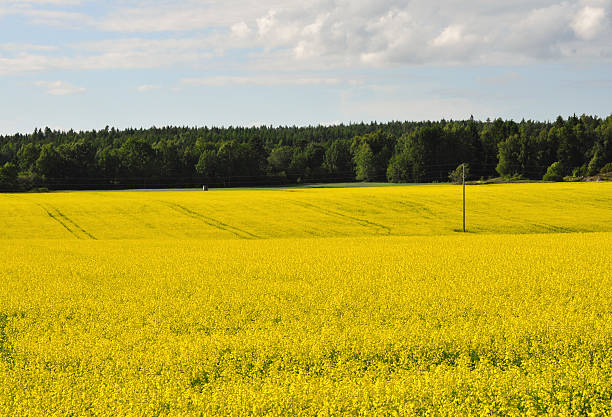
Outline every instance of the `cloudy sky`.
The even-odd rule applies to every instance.
[[[612,0],[559,1],[555,0],[239,0],[0,0],[0,133],[31,132],[35,127],[99,129],[107,125],[123,128],[169,125],[300,125],[358,121],[369,121],[478,118],[553,119],[558,115],[581,114],[609,115],[612,111]]]

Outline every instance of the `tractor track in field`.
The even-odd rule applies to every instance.
[[[62,226],[69,232],[78,239],[83,239],[82,235],[78,233],[80,232],[88,238],[92,240],[97,240],[97,238],[93,235],[87,231],[74,221],[64,214],[58,209],[51,205],[47,206],[39,203],[35,203],[45,210],[49,217],[50,217],[57,222]]]
[[[43,209],[50,218],[58,223],[77,239],[83,240],[83,236],[78,233],[81,233],[91,240],[97,240],[96,237],[87,231],[74,221],[64,214],[56,207],[55,207],[50,204],[42,204],[20,196],[14,196],[29,203],[33,203]]]
[[[578,231],[574,228],[570,228],[565,226],[560,226],[543,223],[533,223],[531,224],[535,226],[543,229],[548,232],[557,233],[574,233]]]
[[[132,213],[118,205],[113,205],[112,207],[114,211],[120,215],[133,219],[144,226],[148,229],[154,231],[155,233],[162,234],[171,238],[177,238],[177,236],[160,227],[158,227],[143,220],[143,217],[136,214]],[[109,196],[108,192],[92,192],[90,193],[102,198],[106,198],[114,203],[116,200]],[[146,203],[142,205],[143,209],[149,207]],[[132,202],[136,200],[130,200]]]
[[[295,205],[324,214],[326,215],[343,219],[347,219],[364,227],[369,227],[383,232],[380,234],[388,235],[392,234],[390,228],[384,225],[337,211],[324,208],[311,203],[293,200],[285,200],[288,202]]]
[[[236,236],[242,239],[259,239],[260,237],[250,232],[227,224],[216,219],[197,212],[178,204],[161,200],[157,200],[167,206],[171,209],[179,213],[203,222],[204,223],[214,228],[231,233]]]
[[[416,214],[421,217],[427,219],[434,219],[435,215],[433,211],[424,204],[414,202],[398,201],[397,203],[401,206],[405,207],[412,210]],[[403,212],[403,210],[397,209],[393,209],[399,212]]]

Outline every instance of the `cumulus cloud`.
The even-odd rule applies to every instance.
[[[463,33],[463,25],[450,25],[444,29],[440,35],[433,39],[432,44],[439,47],[454,46],[462,43]]]
[[[146,85],[141,85],[136,88],[137,91],[140,92],[147,92],[160,89],[161,87],[160,85],[144,84]]]
[[[604,29],[606,13],[604,8],[598,7],[591,7],[587,6],[582,8],[573,20],[571,25],[577,35],[583,39],[589,40],[595,38]]]
[[[43,88],[46,94],[58,96],[78,94],[84,92],[85,88],[80,87],[76,86],[64,81],[39,81],[34,84],[37,86]]]
[[[15,1],[2,3],[12,5],[14,13],[21,13],[36,24],[59,25],[85,25],[104,36],[111,32],[113,40],[55,45],[61,49],[54,57],[28,50],[0,53],[0,74],[13,71],[6,66],[23,70],[36,70],[72,66],[78,69],[131,68],[154,68],[186,65],[205,69],[213,58],[225,63],[238,53],[243,70],[309,70],[410,65],[507,65],[562,61],[609,60],[612,56],[611,0],[584,0],[573,2],[558,0],[517,0],[510,2],[439,0],[424,2],[396,0],[179,0],[171,2],[159,0],[116,0],[108,2],[102,15],[86,15],[76,7],[65,11],[65,5],[76,5],[76,0],[40,0],[27,2],[26,7],[13,8]]]
[[[236,36],[240,38],[243,38],[247,36],[251,33],[251,30],[248,25],[244,22],[239,22],[237,23],[232,25],[231,28],[232,33]]]

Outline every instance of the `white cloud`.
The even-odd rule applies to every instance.
[[[276,19],[275,18],[276,14],[276,10],[271,10],[264,16],[256,19],[258,30],[259,36],[264,36],[269,33],[272,28],[277,25]]]
[[[0,0],[1,4],[7,4],[11,13],[20,13],[32,23],[99,30],[98,38],[107,31],[116,32],[112,40],[52,45],[60,49],[52,56],[30,47],[22,50],[0,48],[0,74],[58,69],[158,68],[179,65],[207,70],[215,59],[219,67],[239,71],[249,70],[288,71],[417,65],[510,65],[557,61],[576,62],[611,60],[612,54],[610,15],[612,0],[584,0],[573,2],[558,0],[516,0],[512,2],[441,0],[410,2],[403,0],[179,0],[112,0],[107,3],[105,13],[94,17],[75,7],[67,11],[59,6],[80,4],[77,0],[35,0],[18,7],[16,1]],[[128,38],[119,38],[126,33],[139,33]]]
[[[450,25],[444,29],[440,35],[433,39],[432,44],[439,47],[452,46],[456,45],[462,42],[463,32],[463,25]]]
[[[12,42],[10,43],[0,43],[0,51],[11,52],[37,51],[40,52],[49,52],[58,51],[60,47],[53,45],[44,45],[28,43],[20,43]]]
[[[61,6],[72,6],[80,4],[82,0],[0,0],[0,4],[21,4],[19,5],[28,4],[48,5]]]
[[[181,80],[181,84],[196,86],[217,86],[240,85],[273,86],[282,85],[336,85],[344,82],[337,78],[313,77],[291,76],[276,76],[258,75],[256,76],[218,76],[191,78],[185,78]]]
[[[576,15],[571,25],[577,35],[583,39],[589,40],[594,38],[603,30],[606,14],[604,9],[600,7],[592,7],[586,6]]]
[[[30,10],[22,10],[20,13],[28,18],[31,24],[53,26],[68,28],[73,28],[87,26],[93,24],[93,19],[85,14],[76,12],[70,12],[58,10],[47,10],[34,9]]]
[[[46,94],[59,96],[66,95],[70,95],[82,93],[85,91],[85,88],[79,87],[76,86],[64,81],[39,81],[34,84],[44,89]]]
[[[240,38],[244,38],[250,34],[251,30],[245,22],[240,22],[231,26],[231,30],[234,35]]]
[[[115,2],[116,6],[113,10],[97,22],[97,26],[104,30],[132,33],[175,31],[179,32],[202,29],[215,28],[228,28],[237,23],[244,22],[248,24],[255,23],[255,19],[266,14],[268,10],[277,6],[282,6],[285,2],[281,0],[267,0],[263,1],[249,0],[226,0],[222,1],[208,0],[192,0],[168,1],[146,0],[145,1]]]
[[[26,44],[0,44],[0,75],[16,74],[34,71],[65,70],[141,69],[170,67],[180,63],[202,63],[214,55],[208,50],[210,46],[208,40],[196,39],[181,39],[149,40],[137,38],[90,42],[82,42],[65,45],[59,50],[64,54],[39,54],[40,50],[45,51],[44,47],[39,47]],[[10,53],[3,57],[2,50]]]
[[[81,13],[76,11],[66,11],[62,7],[78,5],[81,2],[64,0],[50,1],[12,1],[0,0],[0,5],[5,4],[5,8],[0,8],[0,19],[2,15],[11,16],[22,16],[29,24],[36,25],[42,25],[66,28],[73,28],[90,27],[94,24],[95,19],[85,13]]]
[[[147,92],[160,89],[161,87],[162,86],[158,85],[144,84],[146,85],[142,85],[136,88],[137,91],[142,92]]]
[[[70,68],[70,59],[61,57],[50,57],[46,55],[39,55],[26,52],[22,52],[12,57],[4,57],[0,56],[0,75],[19,74],[26,72],[39,71],[43,71],[62,68]]]

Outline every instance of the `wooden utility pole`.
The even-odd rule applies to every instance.
[[[462,170],[463,174],[462,176],[463,196],[463,230],[464,234],[466,232],[465,223],[465,164],[466,163],[462,164]]]

